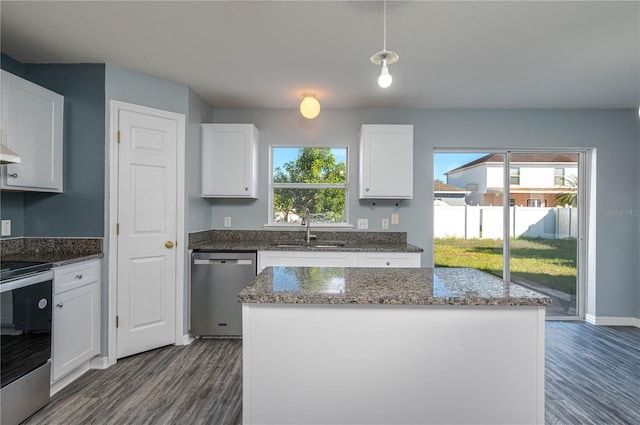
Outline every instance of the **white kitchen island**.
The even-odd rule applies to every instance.
[[[402,269],[268,267],[237,297],[243,304],[243,420],[246,424],[544,424],[544,322],[547,297],[472,269]]]

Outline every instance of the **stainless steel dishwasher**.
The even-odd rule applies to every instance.
[[[198,251],[191,254],[191,334],[197,337],[206,336],[242,336],[242,309],[236,298],[240,291],[247,286],[256,275],[257,265],[257,255],[255,251],[249,252],[214,252]]]

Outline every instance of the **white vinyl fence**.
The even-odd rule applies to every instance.
[[[471,238],[502,239],[503,235],[503,207],[499,206],[434,206],[434,237],[441,238],[453,237],[471,239]],[[551,239],[577,238],[578,223],[577,208],[569,207],[555,207],[551,208],[510,206],[510,236]]]

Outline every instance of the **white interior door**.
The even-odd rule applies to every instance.
[[[176,197],[177,183],[176,158],[178,134],[178,124],[176,120],[143,112],[120,109],[118,113],[119,144],[118,149],[118,178],[117,297],[117,359],[169,344],[175,343],[176,249],[177,206]]]

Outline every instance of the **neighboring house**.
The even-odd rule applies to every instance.
[[[462,206],[466,205],[465,198],[472,193],[471,192],[462,188],[436,180],[434,183],[434,205],[439,206]]]
[[[578,154],[531,153],[513,153],[510,159],[510,195],[509,204],[517,206],[542,207],[552,207],[557,205],[556,196],[561,193],[576,192],[576,187],[570,182],[575,182],[578,170]],[[446,173],[447,183],[453,185],[461,187],[471,193],[465,198],[468,205],[503,205],[503,196],[504,190],[503,171],[504,159],[502,154],[489,154]]]

